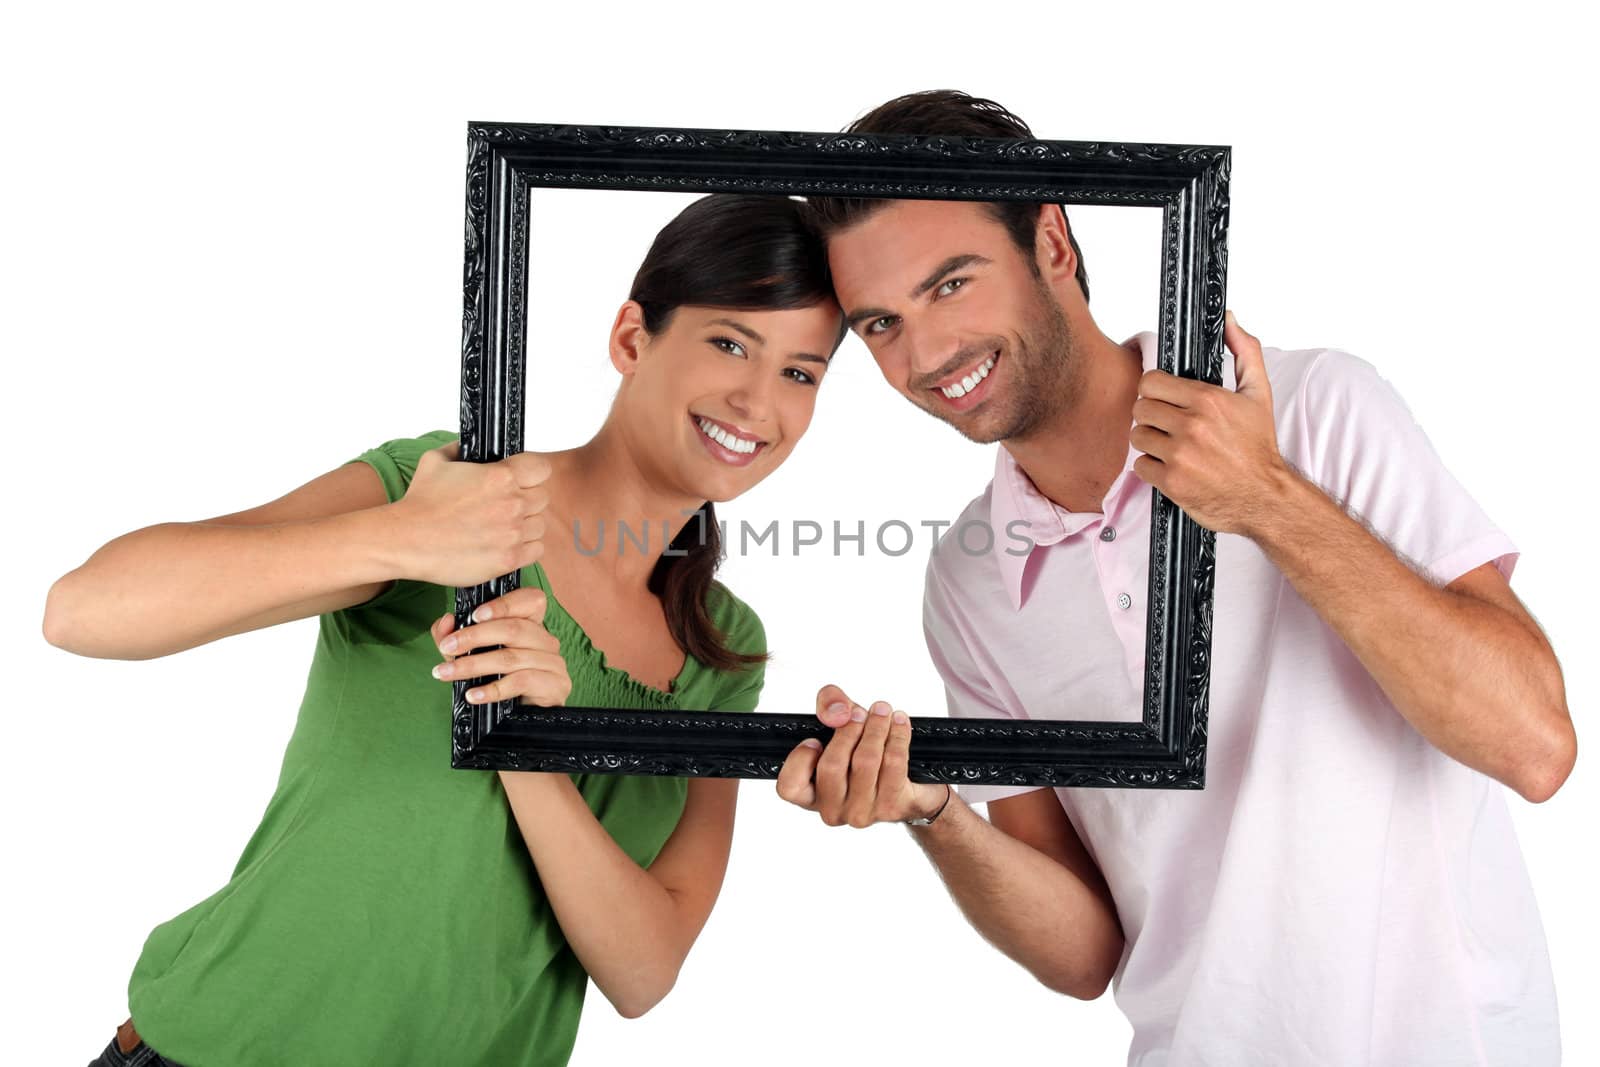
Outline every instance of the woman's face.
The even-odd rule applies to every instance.
[[[644,455],[687,496],[716,502],[734,498],[760,482],[785,460],[809,426],[820,385],[840,329],[841,312],[834,300],[799,309],[754,311],[684,305],[676,309],[664,330],[654,336],[644,332],[638,304],[625,303],[612,336],[613,361],[628,378],[626,403],[627,430],[645,449]]]

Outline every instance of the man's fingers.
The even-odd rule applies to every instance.
[[[808,810],[815,810],[817,795],[813,778],[824,747],[819,740],[808,738],[793,750],[782,765],[777,780],[777,792],[782,799]]]
[[[1135,401],[1132,410],[1132,417],[1137,424],[1170,433],[1179,430],[1192,415],[1188,410],[1167,402],[1148,397],[1141,397]]]
[[[1173,435],[1147,426],[1137,425],[1130,430],[1129,437],[1130,444],[1138,451],[1164,461],[1170,458],[1170,451],[1175,442]]]
[[[1224,334],[1225,343],[1234,358],[1236,390],[1240,394],[1270,401],[1271,395],[1259,341],[1241,328],[1230,310],[1225,313]]]
[[[912,732],[909,716],[900,711],[894,711],[884,747],[877,787],[880,796],[888,798],[899,797],[905,793],[909,784],[909,755]]]
[[[871,706],[859,740],[852,755],[849,788],[844,813],[845,819],[852,827],[865,828],[877,821],[878,784],[885,744],[889,733],[891,708],[886,702],[878,701]]]
[[[829,684],[823,686],[818,693],[816,705],[817,714],[822,723],[834,729],[839,729],[851,720],[851,709],[855,706],[841,688],[835,685]]]
[[[1162,401],[1180,408],[1192,407],[1203,395],[1206,388],[1215,388],[1208,383],[1182,378],[1164,371],[1153,369],[1143,373],[1139,381],[1137,392],[1139,397]]]
[[[819,759],[815,775],[817,809],[824,822],[831,826],[841,825],[844,820],[844,810],[849,788],[849,777],[853,754],[863,732],[866,710],[853,704],[848,722],[835,730],[833,738],[825,747]]]

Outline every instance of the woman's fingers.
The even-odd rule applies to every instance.
[[[439,642],[440,652],[449,655],[462,655],[478,649],[499,646],[523,648],[546,652],[559,652],[559,640],[545,629],[542,623],[523,618],[511,618],[467,626],[447,636]]]
[[[503,661],[504,670],[483,673],[500,673],[501,677],[481,684],[468,691],[465,697],[469,703],[490,703],[521,697],[530,703],[548,706],[564,703],[570,694],[571,684],[564,660],[559,655],[536,652],[511,652],[515,659]],[[509,649],[470,658],[481,660],[502,655]],[[463,670],[457,677],[481,676],[477,670]]]
[[[560,670],[565,670],[565,662],[559,654],[550,651],[508,647],[470,655],[462,656],[452,661],[436,665],[432,671],[434,677],[446,681],[489,677],[530,669],[555,671],[560,664]]]
[[[466,696],[469,703],[497,702],[517,697],[545,707],[562,704],[570,694],[571,682],[557,639],[545,629],[542,620],[547,602],[542,589],[524,587],[482,604],[473,613],[474,622],[456,631],[452,614],[439,620],[429,629],[446,661],[433,668],[433,677],[446,681],[502,676],[470,689]]]
[[[454,631],[454,613],[447,613],[434,622],[430,628],[430,633],[437,647],[445,638]],[[452,657],[441,646],[440,651],[448,659]]]
[[[470,622],[479,623],[498,618],[519,617],[542,621],[547,607],[547,599],[543,590],[536,587],[523,586],[504,595],[485,602],[473,611]]]

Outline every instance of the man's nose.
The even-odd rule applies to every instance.
[[[909,353],[910,372],[908,384],[915,383],[926,376],[935,374],[955,356],[960,347],[960,339],[955,330],[935,321],[927,321],[919,323],[905,323],[903,338]]]

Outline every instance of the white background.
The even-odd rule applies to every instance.
[[[1593,249],[1592,34],[1556,4],[1486,9],[1194,5],[1168,9],[989,3],[881,10],[858,4],[613,7],[525,5],[414,15],[401,8],[35,5],[9,16],[0,49],[0,333],[9,439],[4,644],[14,655],[0,781],[5,900],[0,932],[0,1016],[18,1062],[87,1061],[125,1016],[125,979],[148,930],[224,882],[271,792],[315,637],[309,620],[144,664],[83,660],[45,645],[39,629],[48,584],[118,533],[160,521],[206,518],[269,500],[381,440],[456,425],[465,128],[469,119],[829,131],[905,90],[953,86],[1001,100],[1045,137],[1229,144],[1235,150],[1228,299],[1245,326],[1276,347],[1340,346],[1374,362],[1404,395],[1446,462],[1523,550],[1514,585],[1562,656],[1572,711],[1586,745],[1596,696],[1590,530]],[[1086,1004],[1050,995],[968,929],[902,829],[832,830],[775,799],[769,783],[746,783],[725,894],[672,995],[643,1020],[621,1021],[596,994],[583,1020],[574,1063],[1122,1062],[1129,1031],[1109,996]],[[921,554],[888,560],[869,545],[866,558],[731,559],[726,579],[764,615],[776,654],[763,711],[805,711],[822,680],[934,714],[940,697],[917,631]],[[735,506],[766,517],[945,518],[984,484],[991,450],[967,445],[893,396],[852,340],[823,391],[812,432],[788,467]],[[1541,807],[1510,799],[1551,942],[1568,1063],[1600,1062],[1600,1024],[1586,1007],[1600,989],[1590,887],[1595,786],[1586,753],[1563,791]],[[602,371],[608,315],[625,291],[589,292],[603,312],[572,312],[559,358]],[[629,278],[643,246],[589,241],[589,254]],[[1092,280],[1116,286],[1115,256],[1085,245]]]

